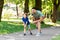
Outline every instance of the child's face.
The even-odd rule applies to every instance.
[[[24,14],[24,18],[26,18],[26,14]]]

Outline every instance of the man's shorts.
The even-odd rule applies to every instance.
[[[33,21],[39,20],[41,18],[34,18]]]

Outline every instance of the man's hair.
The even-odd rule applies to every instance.
[[[31,9],[39,10],[41,9],[34,7]]]
[[[31,8],[37,10],[37,8],[35,7]]]

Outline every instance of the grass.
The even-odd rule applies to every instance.
[[[60,40],[60,35],[56,36],[54,36],[56,37],[51,39],[53,40]]]
[[[20,32],[23,31],[23,27],[24,28],[22,24],[22,22],[11,22],[4,21],[0,22],[0,34],[7,34],[16,32]],[[42,26],[41,24],[42,28],[50,27],[51,25],[42,24]],[[35,25],[31,23],[31,28],[32,30],[36,28],[36,26]]]
[[[16,23],[10,22],[0,22],[0,34],[4,34],[16,32],[21,31],[23,30],[23,26],[21,25],[16,25]]]
[[[60,24],[60,20],[59,21],[58,19],[57,24]]]

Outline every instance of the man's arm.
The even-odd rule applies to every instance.
[[[40,17],[40,19],[36,21],[41,22],[43,21],[43,17]]]
[[[45,16],[41,11],[38,11],[38,12],[40,15],[40,19],[38,21],[42,22],[44,20]]]
[[[32,15],[31,19],[34,21],[35,19]]]

